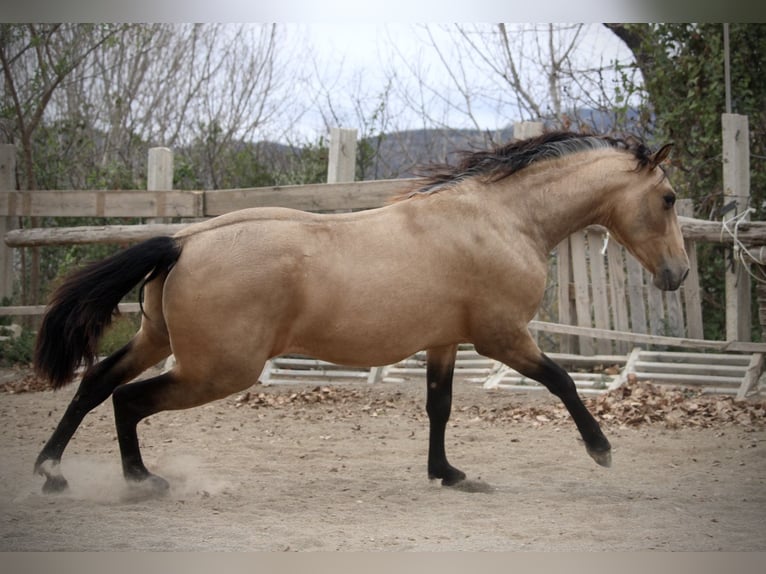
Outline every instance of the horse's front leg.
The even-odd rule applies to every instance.
[[[454,485],[465,479],[465,473],[450,465],[447,459],[445,449],[445,429],[451,413],[453,375],[457,349],[457,345],[451,345],[427,350],[427,396],[426,409],[429,419],[429,426],[428,474],[430,479],[442,479],[442,484],[446,486]]]
[[[560,398],[572,417],[582,437],[589,455],[600,465],[606,467],[612,466],[611,447],[609,442],[602,432],[598,423],[584,405],[577,392],[574,382],[566,371],[547,356],[541,353],[538,364],[529,370],[525,374],[546,386],[551,393]]]

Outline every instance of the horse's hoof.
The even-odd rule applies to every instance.
[[[143,493],[157,495],[164,495],[170,490],[170,484],[163,478],[153,474],[148,474],[147,476],[137,479],[129,478],[128,481],[132,488],[135,488]]]
[[[596,463],[603,467],[610,468],[612,463],[612,458],[611,449],[604,450],[600,450],[602,451],[591,449],[586,447],[587,452],[593,459]]]
[[[46,480],[42,487],[42,491],[46,494],[57,494],[63,492],[68,489],[68,481],[61,475],[46,475]]]
[[[59,462],[51,459],[46,459],[35,464],[35,473],[46,478],[42,490],[45,494],[54,494],[64,492],[68,487],[68,483],[61,473]]]
[[[446,470],[439,473],[429,473],[429,477],[431,480],[441,478],[441,482],[442,486],[455,486],[466,479],[466,474],[463,472],[453,467],[450,467]]]
[[[168,481],[163,478],[156,475],[151,475],[147,480],[150,485],[152,490],[159,493],[164,493],[170,490],[170,485]]]
[[[449,487],[458,485],[466,479],[466,474],[461,471],[457,471],[457,472],[450,476],[442,479],[442,486],[447,486]]]

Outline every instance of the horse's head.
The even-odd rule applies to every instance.
[[[652,155],[634,171],[630,172],[630,181],[615,194],[607,227],[617,240],[631,252],[647,270],[653,274],[655,286],[663,290],[676,290],[689,272],[689,262],[675,209],[676,194],[660,165],[668,156],[672,144],[667,144]]]

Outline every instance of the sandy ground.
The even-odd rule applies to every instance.
[[[60,391],[0,395],[0,550],[122,551],[127,550],[276,550],[281,551],[344,550],[422,551],[435,550],[661,550],[726,551],[766,550],[766,432],[763,425],[715,424],[706,428],[670,428],[660,423],[633,426],[607,419],[604,428],[615,449],[612,469],[599,468],[586,454],[570,421],[549,414],[556,400],[546,394],[483,390],[467,384],[457,384],[447,443],[450,461],[469,474],[468,488],[447,488],[426,478],[427,434],[422,383],[342,386],[313,391],[308,387],[252,387],[250,395],[234,397],[189,411],[161,413],[139,425],[144,455],[148,468],[170,480],[172,492],[161,498],[148,498],[122,482],[110,402],[90,413],[68,449],[61,467],[71,486],[63,495],[42,495],[42,479],[32,474],[33,461],[74,393],[74,386]]]

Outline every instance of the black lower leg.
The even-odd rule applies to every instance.
[[[442,478],[442,484],[446,486],[453,485],[465,479],[466,474],[449,464],[446,456],[445,445],[445,429],[451,413],[453,372],[454,368],[454,351],[450,359],[442,360],[429,356],[427,367],[427,396],[426,409],[429,419],[429,428],[428,473],[430,479]]]
[[[157,397],[172,381],[172,373],[165,373],[160,376],[126,385],[116,390],[113,395],[115,421],[120,449],[124,476],[128,481],[141,482],[149,480],[157,490],[164,490],[168,489],[168,483],[163,479],[149,472],[142,459],[137,431],[137,424],[145,418],[162,410],[158,403]]]
[[[83,378],[77,391],[56,428],[36,459],[34,469],[36,473],[45,476],[46,481],[43,487],[43,492],[58,492],[64,490],[69,485],[58,469],[63,452],[86,415],[106,400],[117,386],[126,380],[129,376],[124,369],[115,368],[117,364],[131,348],[127,345],[91,368]]]
[[[574,382],[566,371],[543,353],[537,366],[522,373],[542,383],[551,393],[560,398],[572,417],[586,445],[587,450],[597,463],[603,466],[611,466],[611,447],[609,442],[602,432],[598,423],[584,405],[577,392]]]

